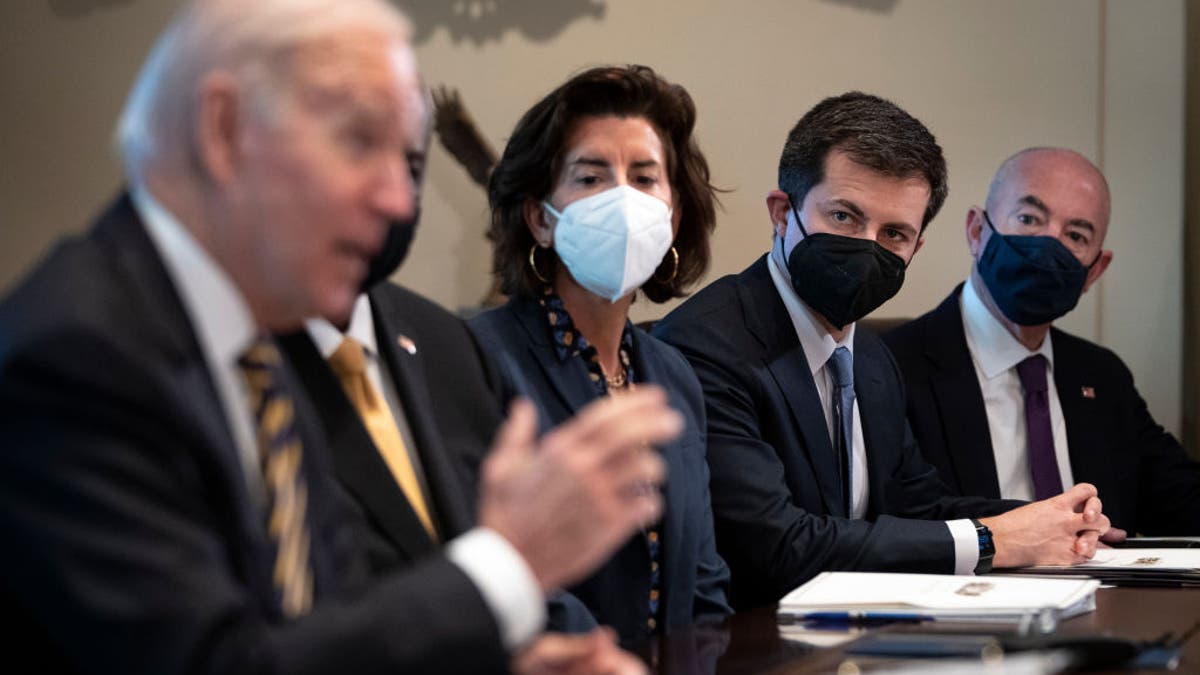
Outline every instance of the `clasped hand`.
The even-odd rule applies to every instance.
[[[1092,558],[1103,543],[1115,543],[1124,539],[1124,531],[1112,527],[1108,518],[1103,512],[1096,487],[1087,483],[1080,483],[1059,495],[1020,507],[995,517],[980,519],[992,532],[995,545],[994,566],[998,568],[1038,565],[1068,565],[1084,562]]]

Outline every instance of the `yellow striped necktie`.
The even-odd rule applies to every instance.
[[[248,385],[250,404],[256,421],[256,434],[265,486],[269,502],[268,533],[275,547],[275,558],[272,576],[282,615],[288,619],[304,615],[311,609],[313,593],[313,575],[310,557],[310,534],[306,517],[307,489],[302,467],[303,449],[296,425],[293,402],[283,383],[281,357],[273,342],[261,337],[238,360]]]
[[[424,527],[432,538],[438,538],[426,500],[423,494],[410,456],[395,420],[385,400],[367,378],[364,347],[356,340],[347,336],[329,359],[330,365],[339,378],[344,390],[363,422],[383,459]]]

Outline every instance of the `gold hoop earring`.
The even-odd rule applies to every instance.
[[[550,284],[549,280],[544,277],[539,271],[536,265],[535,256],[536,250],[538,249],[538,245],[536,243],[531,246],[528,259],[529,265],[536,278],[545,284]]]
[[[673,260],[673,264],[672,271],[669,277],[665,279],[659,279],[655,276],[655,281],[665,284],[672,282],[677,276],[679,264],[679,256],[676,247],[672,246],[669,250]]]

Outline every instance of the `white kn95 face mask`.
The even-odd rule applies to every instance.
[[[614,302],[644,284],[656,270],[672,243],[671,209],[664,201],[627,185],[621,185],[571,203],[560,213],[547,202],[542,202],[545,209],[557,218],[554,234],[554,250],[577,282],[590,292]]]

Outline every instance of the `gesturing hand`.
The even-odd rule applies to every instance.
[[[528,401],[516,401],[483,467],[480,501],[480,523],[504,536],[523,556],[544,590],[552,590],[578,580],[590,573],[639,528],[658,519],[663,504],[658,486],[665,479],[665,463],[651,445],[671,440],[682,431],[683,417],[669,407],[665,393],[659,387],[644,385],[626,396],[602,398],[583,409],[577,416],[545,435],[535,450],[536,414]]]

